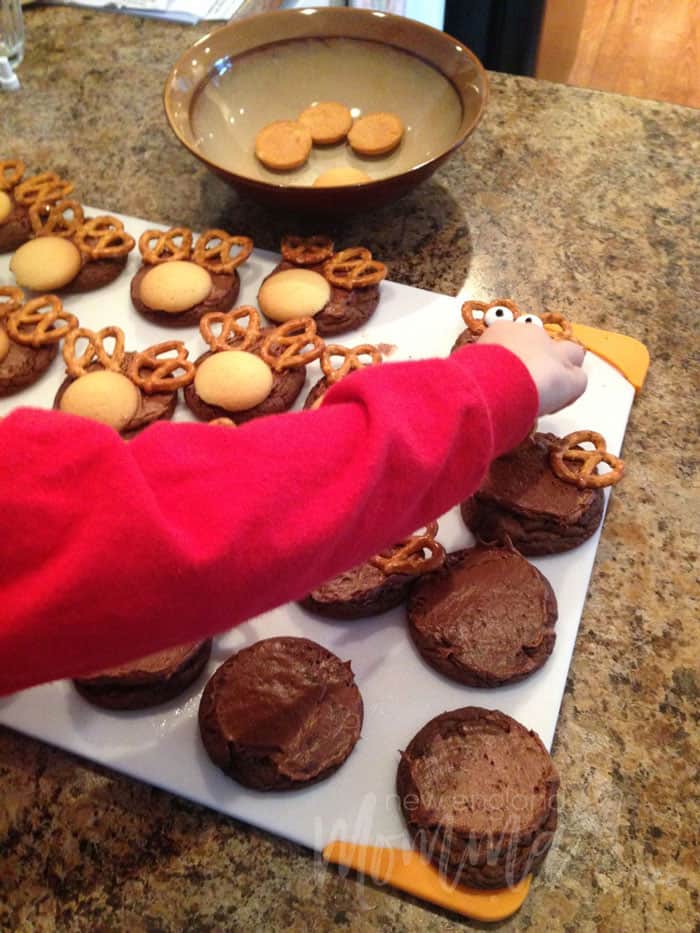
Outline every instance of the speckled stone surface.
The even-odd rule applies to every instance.
[[[560,309],[575,320],[618,330],[645,341],[653,359],[648,381],[632,412],[625,443],[628,475],[612,496],[555,739],[554,758],[563,778],[560,827],[551,854],[520,914],[500,926],[502,930],[631,931],[698,931],[700,635],[697,577],[698,315],[700,308],[699,185],[700,111],[496,75],[485,121],[465,146],[434,178],[396,205],[337,225],[333,232],[344,245],[362,241],[390,264],[392,279],[425,288],[482,298],[509,295],[533,310]],[[323,868],[309,852],[5,730],[0,730],[0,930],[49,930],[424,931],[428,933],[477,926],[387,890]],[[178,146],[164,119],[160,93],[171,62],[207,29],[59,8],[26,10],[27,46],[20,94],[0,96],[3,155],[23,157],[31,169],[52,168],[76,180],[82,200],[109,209],[193,227],[225,226],[252,235],[259,246],[274,249],[288,221],[245,203]]]

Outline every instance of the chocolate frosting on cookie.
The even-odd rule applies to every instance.
[[[7,354],[0,362],[0,397],[9,395],[35,382],[51,364],[58,352],[58,344],[54,343],[36,348],[18,343],[9,338],[9,346]]]
[[[512,451],[495,460],[480,488],[472,499],[463,504],[462,513],[466,523],[478,537],[487,542],[510,540],[525,555],[557,553],[577,546],[594,533],[602,518],[604,499],[602,489],[581,489],[558,478],[551,469],[549,455],[551,445],[559,440],[554,434],[537,433]]]
[[[278,637],[260,641],[230,657],[215,673],[206,685],[199,708],[199,725],[204,745],[213,762],[238,782],[261,790],[293,788],[325,778],[345,761],[359,738],[363,715],[362,699],[355,683],[349,662],[343,662],[320,645],[304,638]]]
[[[397,788],[404,816],[415,843],[426,856],[457,881],[479,887],[492,888],[513,885],[545,859],[556,823],[556,797],[560,780],[547,751],[538,736],[504,713],[468,706],[438,715],[419,731],[402,754],[397,776]]]
[[[14,201],[10,213],[0,225],[0,253],[12,252],[32,237],[33,233],[28,209]]]
[[[405,574],[385,574],[368,561],[341,574],[317,588],[300,601],[300,605],[313,612],[327,617],[346,620],[368,617],[382,613],[402,603],[407,597],[410,589],[416,581],[416,577]]]
[[[554,628],[557,616],[556,598],[548,581],[538,570],[516,551],[508,548],[478,547],[451,555],[448,566],[427,576],[418,582],[410,595],[407,610],[410,633],[420,653],[429,664],[450,678],[469,685],[489,687],[521,680],[543,665],[552,652],[555,639]]]

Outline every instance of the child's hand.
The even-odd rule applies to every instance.
[[[478,340],[479,344],[500,345],[517,355],[527,368],[536,386],[539,397],[538,415],[556,412],[575,401],[585,390],[588,378],[581,368],[585,351],[583,347],[570,341],[552,339],[542,327],[505,321],[492,324]]]

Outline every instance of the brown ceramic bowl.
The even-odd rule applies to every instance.
[[[369,10],[333,7],[279,11],[230,22],[196,42],[175,64],[165,84],[164,101],[167,118],[178,139],[200,160],[242,192],[269,206],[311,213],[336,214],[371,209],[395,200],[429,176],[463,143],[481,118],[487,99],[487,77],[481,64],[472,53],[449,35],[409,19]],[[255,158],[254,143],[258,130],[274,120],[293,119],[305,108],[323,99],[346,103],[355,117],[374,111],[392,111],[400,116],[407,130],[399,147],[386,156],[364,157],[355,154],[346,141],[330,146],[314,146],[305,166],[289,172],[271,172]],[[312,187],[320,172],[336,166],[355,166],[371,177],[370,182],[346,186]]]

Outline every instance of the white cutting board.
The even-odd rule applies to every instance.
[[[542,669],[516,685],[487,690],[463,686],[445,679],[422,661],[407,634],[402,606],[374,619],[348,622],[325,621],[289,604],[217,637],[207,673],[180,698],[145,712],[101,712],[80,698],[68,682],[58,682],[0,699],[0,723],[319,851],[332,840],[410,849],[394,786],[399,751],[428,720],[445,710],[470,705],[500,709],[536,732],[550,748],[601,530],[584,544],[569,553],[532,560],[555,588],[559,609],[554,652]],[[273,634],[310,637],[351,663],[366,707],[362,737],[347,762],[325,782],[294,792],[259,793],[237,785],[211,764],[202,747],[197,728],[197,707],[205,679],[234,651]],[[381,284],[381,305],[367,326],[339,339],[349,346],[367,342],[396,345],[393,360],[445,356],[463,327],[458,299],[388,282]],[[589,352],[584,365],[590,379],[586,392],[573,406],[540,421],[540,429],[563,435],[577,429],[594,429],[604,435],[609,450],[619,455],[634,394],[633,386],[614,368]],[[116,323],[126,332],[126,349],[139,349],[176,335],[144,320],[130,307],[129,280],[140,262],[137,249],[119,281],[100,291],[65,299],[65,306],[92,330]],[[64,372],[60,355],[39,383],[9,399],[0,399],[0,417],[21,404],[50,407]],[[239,304],[254,304],[260,282],[280,257],[257,249],[240,270],[242,285]],[[473,543],[455,508],[440,521],[439,539],[450,551]],[[195,358],[207,348],[195,326],[177,332]],[[158,225],[119,215],[136,240],[143,230]],[[0,258],[0,285],[14,284],[6,255]],[[317,363],[312,365],[297,408],[320,373]],[[181,401],[174,420],[192,420]]]

